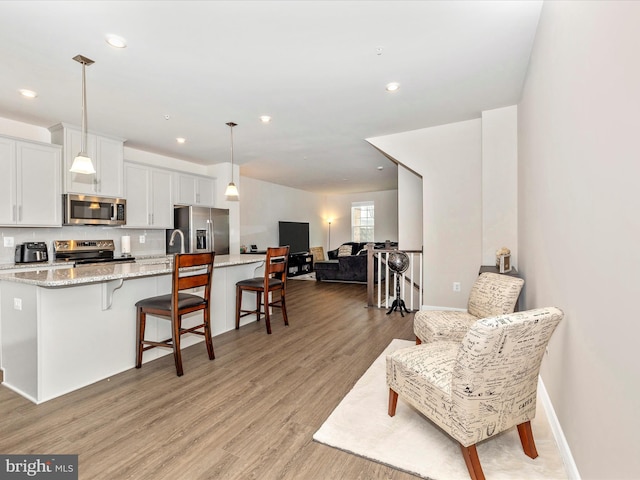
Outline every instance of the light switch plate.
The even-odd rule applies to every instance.
[[[14,237],[4,237],[4,247],[14,247]]]

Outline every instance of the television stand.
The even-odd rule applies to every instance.
[[[293,254],[289,255],[288,264],[288,268],[287,277],[294,277],[300,275],[307,274],[313,272],[313,255],[308,253],[302,253],[300,254]]]

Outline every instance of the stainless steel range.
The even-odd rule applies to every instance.
[[[128,256],[114,257],[115,246],[113,240],[57,240],[53,242],[55,261],[66,261],[73,262],[77,265],[82,265],[103,263],[110,262],[131,263],[135,261],[134,257]]]

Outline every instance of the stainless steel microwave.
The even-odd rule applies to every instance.
[[[64,225],[126,225],[126,199],[93,196],[74,194],[64,194],[63,199]]]

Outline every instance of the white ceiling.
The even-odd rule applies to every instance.
[[[479,117],[481,111],[514,104],[519,100],[542,1],[207,1],[0,1],[0,116],[46,127],[62,122],[81,124],[81,65],[71,59],[79,53],[96,61],[87,70],[88,129],[127,138],[127,146],[203,164],[230,161],[230,135],[226,122],[234,120],[234,157],[242,175],[319,193],[353,193],[397,188],[396,166],[364,139]],[[105,43],[105,35],[111,33],[125,37],[129,47],[117,51]],[[22,87],[38,92],[38,98],[29,101],[17,93]],[[385,84],[394,81],[402,85],[396,93],[385,92]],[[270,124],[261,124],[259,117],[266,114],[273,118]],[[186,137],[187,143],[178,146],[175,137]]]

